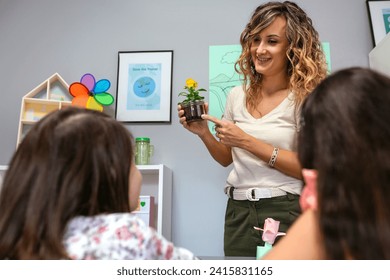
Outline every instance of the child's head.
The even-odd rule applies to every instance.
[[[32,127],[19,146],[11,161],[3,183],[2,192],[0,196],[0,205],[2,216],[0,220],[0,230],[4,229],[6,223],[14,219],[23,221],[17,227],[14,233],[16,237],[22,231],[36,239],[43,238],[51,239],[56,234],[61,235],[66,224],[71,218],[81,215],[87,216],[105,213],[128,212],[135,206],[139,195],[140,187],[140,179],[135,179],[135,186],[129,186],[129,182],[135,175],[140,176],[139,172],[133,162],[134,155],[132,135],[123,125],[105,114],[97,111],[73,107],[69,107],[50,113]],[[131,208],[129,204],[129,193],[133,194],[131,200]]]
[[[356,258],[379,258],[390,258],[389,246],[383,246],[390,241],[386,235],[390,227],[390,188],[390,79],[369,69],[359,68],[351,68],[336,72],[323,81],[307,98],[304,103],[302,109],[301,127],[299,135],[298,155],[303,168],[314,169],[318,170],[318,206],[321,230],[324,235],[331,258],[343,258],[346,252]]]

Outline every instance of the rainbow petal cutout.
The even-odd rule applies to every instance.
[[[72,83],[69,88],[69,93],[74,97],[72,101],[72,105],[100,111],[103,111],[103,106],[108,106],[112,104],[114,100],[113,96],[106,91],[110,88],[110,81],[106,79],[102,79],[96,82],[95,78],[92,74],[88,73],[82,76],[79,82]]]

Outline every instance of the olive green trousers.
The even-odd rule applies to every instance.
[[[255,230],[253,226],[263,228],[265,219],[270,218],[280,222],[279,232],[286,232],[290,225],[294,222],[301,212],[299,201],[299,195],[288,194],[283,196],[261,199],[258,201],[251,201],[245,200],[241,201],[235,200],[229,198],[227,205],[225,216],[224,239],[224,250],[225,256],[233,256],[256,257],[257,246],[263,246],[262,235],[263,231]],[[277,242],[282,237],[278,237],[275,242]]]

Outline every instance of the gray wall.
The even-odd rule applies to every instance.
[[[150,136],[155,147],[155,154],[151,163],[163,163],[173,170],[173,221],[172,228],[173,240],[177,245],[186,247],[201,256],[223,256],[223,223],[226,199],[222,191],[223,185],[230,168],[223,168],[213,161],[199,139],[180,126],[176,114],[177,95],[187,77],[192,77],[207,88],[208,82],[208,49],[210,45],[237,44],[241,32],[255,7],[266,1],[260,0],[165,0],[82,0],[0,0],[0,165],[6,165],[14,152],[22,97],[57,71],[69,83],[76,81],[86,72],[91,72],[98,78],[107,78],[112,82],[111,93],[116,95],[117,51],[174,50],[173,79],[172,124],[148,124],[126,125],[137,136]],[[368,66],[368,53],[373,48],[365,0],[296,0],[310,16],[319,32],[322,41],[330,42],[332,63],[332,70],[353,66]],[[113,116],[115,108],[109,107],[104,110]]]

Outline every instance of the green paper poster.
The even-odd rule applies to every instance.
[[[325,54],[327,66],[328,74],[331,73],[331,63],[330,50],[330,46],[329,42],[323,42],[322,45],[323,50]]]
[[[218,118],[221,118],[225,107],[226,97],[229,92],[233,87],[241,84],[240,78],[237,72],[235,72],[234,65],[241,53],[241,45],[223,45],[219,46],[209,46],[209,114]],[[213,123],[209,121],[209,127],[212,133],[216,133],[213,129]]]
[[[390,32],[390,8],[385,8],[387,9],[382,9],[383,16],[385,28],[386,34]]]

